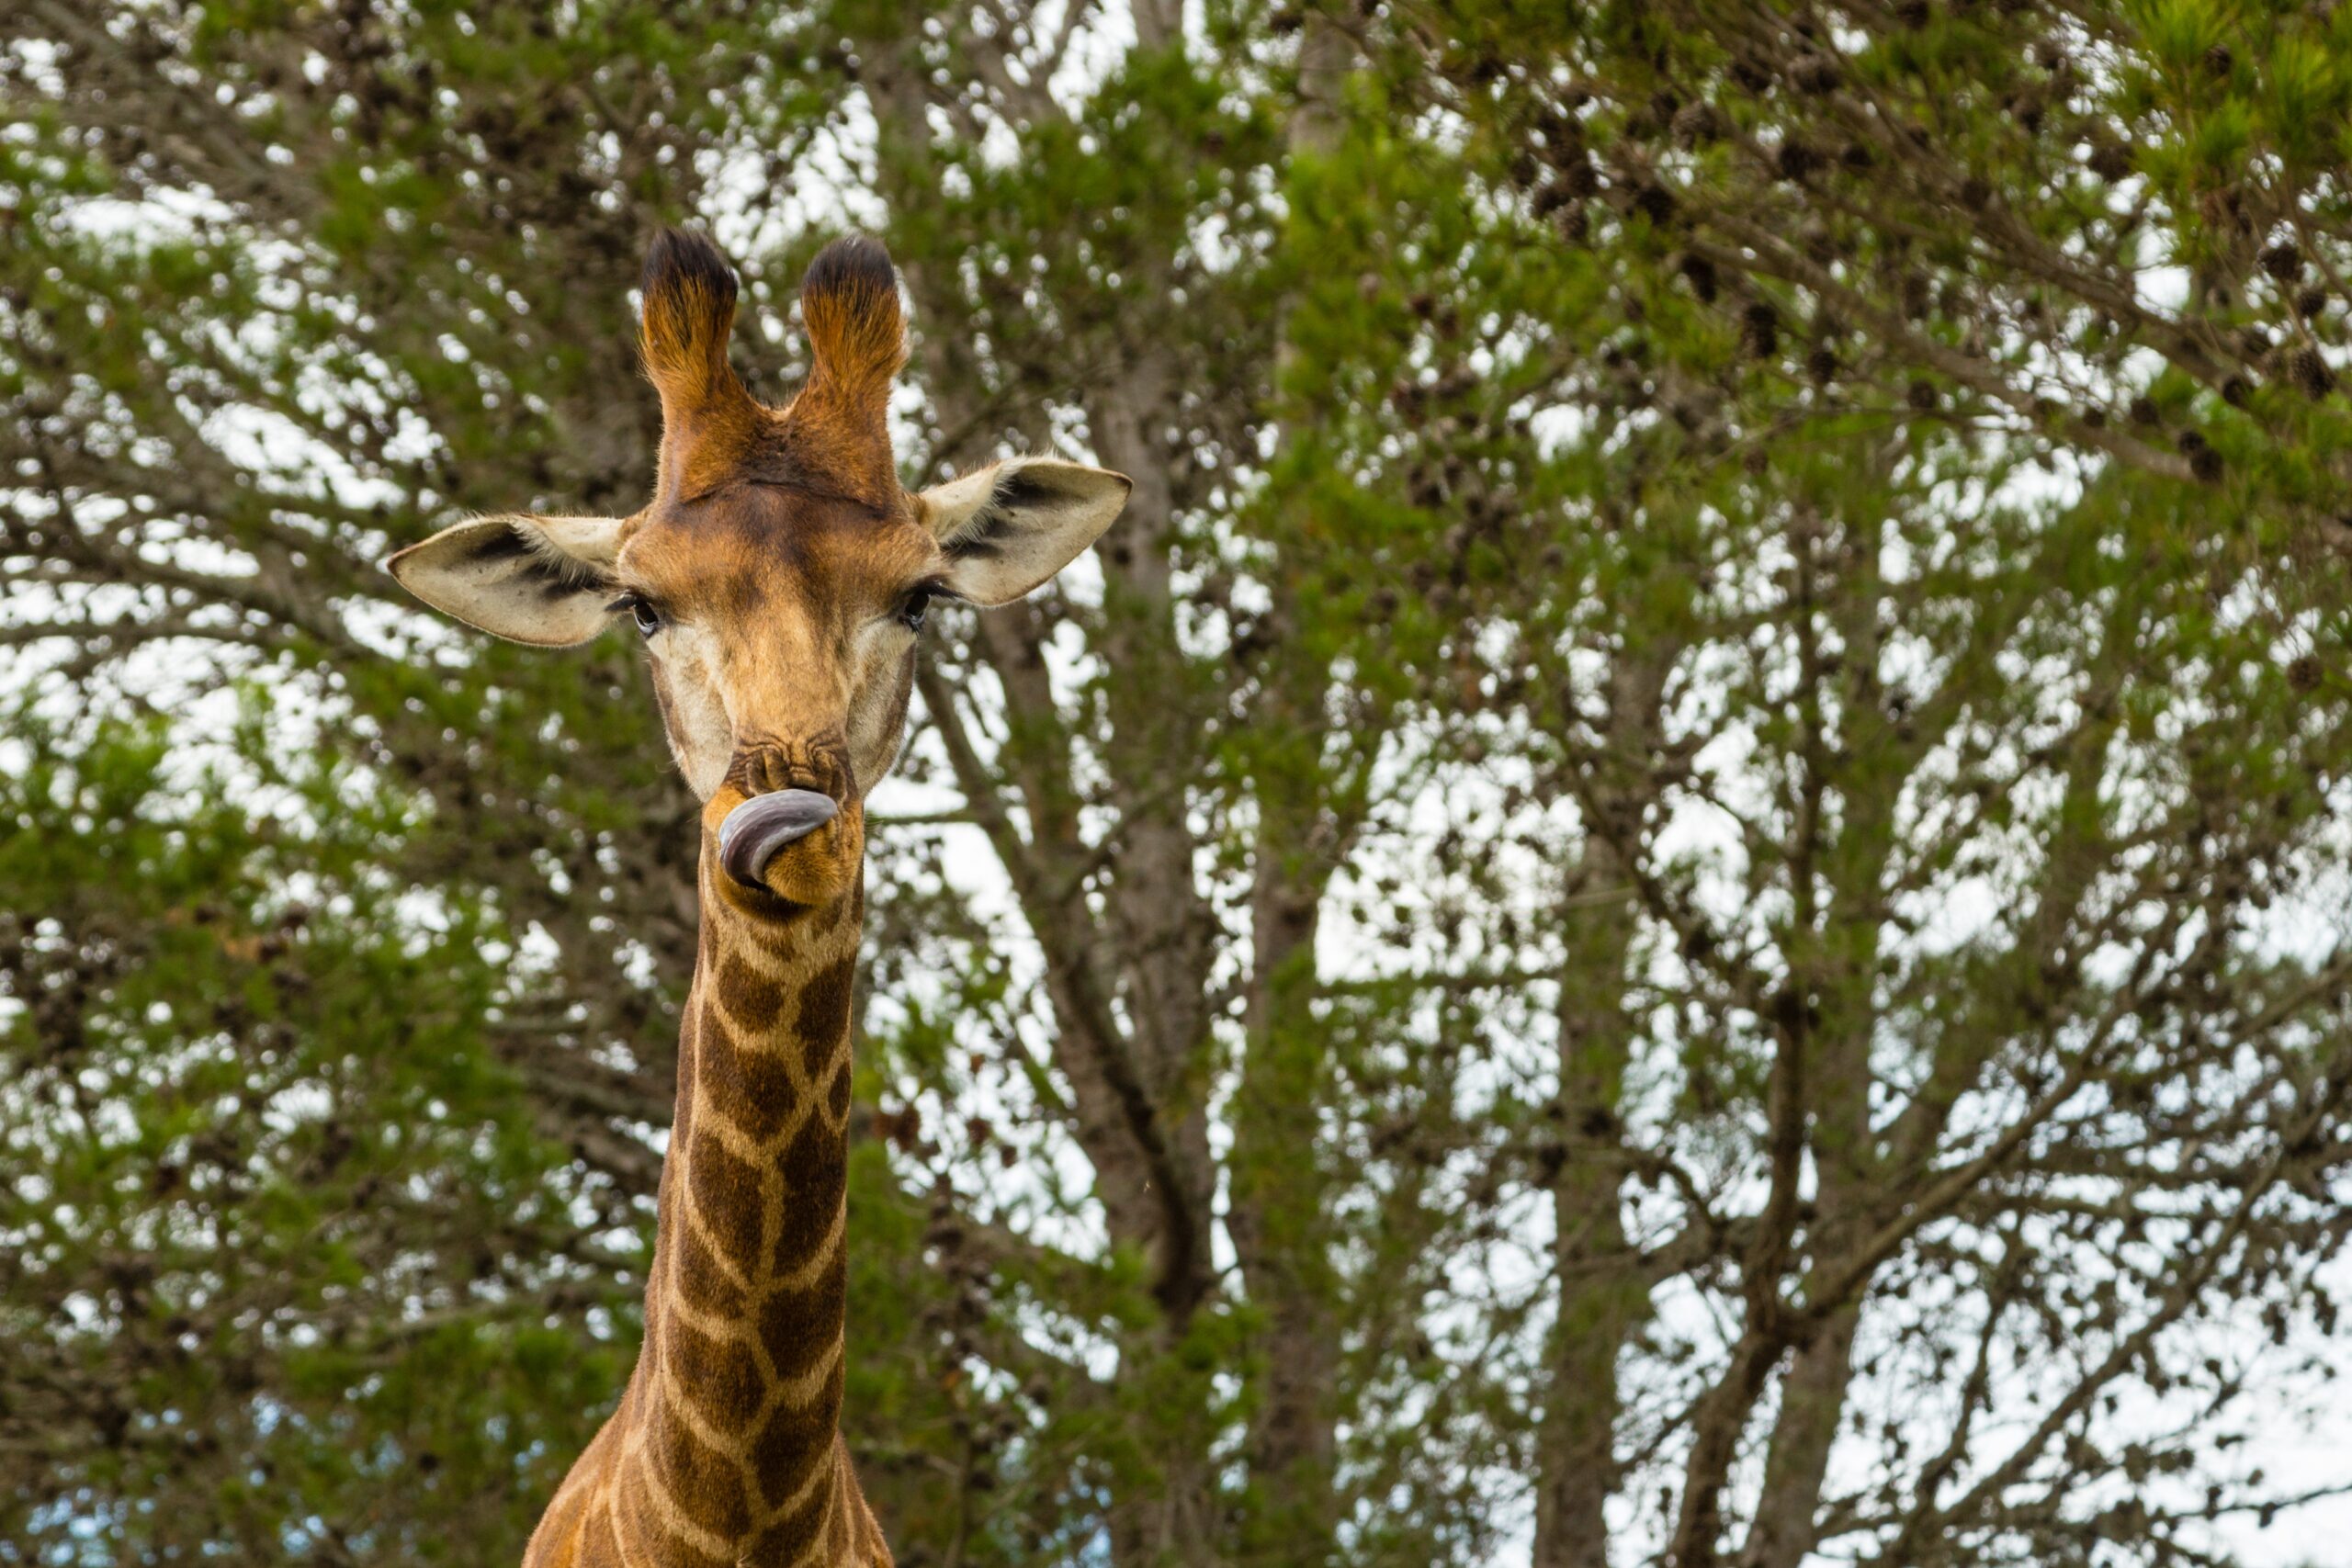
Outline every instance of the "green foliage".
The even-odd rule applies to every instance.
[[[72,1540],[88,1517],[111,1518],[158,1551],[226,1541],[264,1557],[320,1529],[414,1561],[467,1561],[467,1533],[527,1529],[530,1488],[550,1484],[585,1416],[626,1367],[627,1346],[592,1338],[581,1315],[599,1290],[552,1314],[541,1288],[566,1232],[558,1155],[531,1134],[517,1079],[492,1057],[481,1024],[503,989],[504,928],[484,910],[446,904],[421,919],[377,871],[406,839],[400,803],[351,791],[347,771],[322,759],[275,763],[248,751],[202,772],[176,763],[165,727],[107,725],[65,736],[21,713],[1,809],[0,872],[8,886],[6,1149],[15,1177],[3,1200],[12,1414],[49,1435],[40,1465],[21,1467],[5,1502],[9,1537]],[[447,1234],[471,1237],[469,1250],[418,1251]],[[557,1453],[518,1451],[518,1428],[557,1446]],[[74,1399],[82,1379],[105,1392],[95,1410]]]
[[[628,1371],[694,942],[694,806],[668,766],[636,647],[622,634],[563,654],[488,644],[413,613],[377,563],[469,512],[630,513],[646,502],[656,415],[632,350],[637,257],[656,222],[704,220],[744,271],[735,360],[763,397],[794,386],[791,279],[851,215],[888,239],[914,323],[900,452],[910,486],[1014,449],[1065,451],[1133,476],[1130,513],[1081,569],[1022,607],[935,615],[902,776],[875,796],[851,1188],[850,1447],[902,1564],[1635,1562],[2225,1561],[2285,1496],[2243,1453],[2316,1389],[2345,1233],[2344,784],[2352,764],[2342,544],[2352,12],[2269,5],[1471,6],[942,10],[597,0],[572,6],[34,3],[0,16],[0,637],[12,692],[0,793],[0,1563],[508,1562]]]

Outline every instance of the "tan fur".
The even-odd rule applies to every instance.
[[[708,242],[670,232],[649,254],[639,344],[665,422],[654,501],[628,520],[503,518],[450,528],[387,563],[417,596],[498,635],[551,646],[583,641],[618,611],[658,613],[647,642],[666,732],[685,778],[704,802],[698,876],[702,935],[681,1034],[674,1122],[661,1185],[641,1356],[615,1414],[574,1464],[530,1540],[526,1568],[695,1568],[888,1565],[891,1557],[838,1434],[844,1369],[851,995],[863,908],[864,796],[896,760],[911,686],[916,635],[905,623],[913,593],[1001,603],[1047,578],[1107,527],[1127,489],[1123,478],[1068,464],[1046,464],[1024,484],[1017,465],[917,498],[900,490],[886,423],[890,381],[905,356],[895,274],[873,241],[837,242],[812,264],[801,299],[814,367],[802,395],[780,411],[753,400],[726,359],[737,288]],[[726,874],[717,857],[720,824],[750,797],[782,789],[816,790],[837,803],[833,818],[775,853],[752,888]]]
[[[851,991],[861,910],[854,867],[862,846],[862,815],[853,810],[835,852],[850,863],[849,896],[828,906],[795,905],[737,888],[718,868],[708,834],[701,864],[704,937],[680,1044],[678,1098],[659,1201],[655,1258],[648,1284],[645,1346],[620,1407],[560,1489],[525,1557],[529,1568],[682,1568],[685,1564],[888,1564],[891,1560],[837,1434],[844,1371],[845,1224]]]
[[[662,400],[664,432],[658,462],[656,496],[700,494],[729,474],[757,438],[764,413],[732,370],[727,356],[739,292],[733,273],[707,241],[682,231],[665,231],[649,250],[644,271],[639,340],[641,360]]]
[[[842,494],[873,505],[887,506],[899,492],[888,432],[888,402],[892,381],[908,356],[897,282],[880,245],[854,239],[830,248],[811,264],[800,295],[803,321],[811,347],[811,375],[788,413],[807,462],[832,475]]]

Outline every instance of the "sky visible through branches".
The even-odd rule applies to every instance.
[[[481,641],[400,597],[380,558],[470,513],[633,511],[650,479],[653,403],[631,347],[637,255],[659,222],[707,227],[744,274],[734,362],[772,400],[805,373],[791,288],[818,243],[853,224],[885,238],[902,271],[915,351],[892,415],[910,487],[1020,449],[1099,461],[1137,479],[1127,520],[1027,606],[933,615],[906,761],[875,794],[852,1182],[851,1447],[903,1563],[2326,1563],[2352,1529],[2341,1302],[2352,1168],[2352,613],[2345,592],[2352,25],[2323,8],[2162,5],[1083,6],[405,6],[30,2],[0,21],[0,1562],[450,1562],[451,1540],[511,1551],[628,1374],[693,936],[691,821],[627,635],[556,657]]]

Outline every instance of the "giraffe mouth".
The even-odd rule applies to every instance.
[[[784,848],[817,830],[839,813],[839,805],[831,796],[807,789],[789,788],[752,796],[734,807],[722,821],[718,834],[719,857],[724,870],[741,886],[768,891],[763,874],[772,859]]]

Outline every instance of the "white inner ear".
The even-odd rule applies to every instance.
[[[945,581],[956,594],[984,606],[1013,602],[1043,583],[1102,535],[1123,508],[1133,485],[1125,476],[1089,467],[1046,458],[1019,457],[1003,460],[922,493],[922,514],[949,562]]]
[[[611,570],[617,553],[622,520],[613,518],[514,516],[481,519],[451,527],[390,558],[385,564],[401,584],[424,602],[482,630],[511,640],[539,646],[571,646],[593,639],[606,624],[605,603],[614,590]]]

